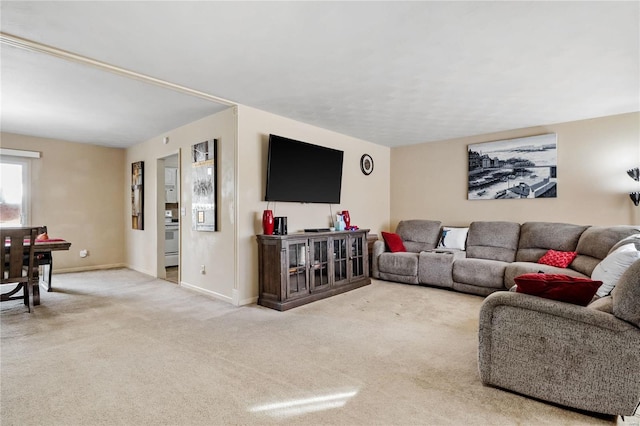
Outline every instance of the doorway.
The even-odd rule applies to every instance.
[[[164,265],[164,275],[166,280],[179,285],[180,279],[180,223],[182,218],[180,204],[180,180],[181,175],[180,170],[180,154],[176,153],[158,160],[159,175],[158,184],[158,195],[164,194],[164,198],[160,204],[160,211],[158,217],[163,219],[159,223],[159,230],[158,235],[164,236],[163,241],[164,249],[159,254],[158,265]],[[164,175],[164,179],[160,178]]]

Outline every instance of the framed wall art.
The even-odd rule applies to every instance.
[[[191,151],[192,171],[192,229],[198,231],[218,231],[217,217],[217,139],[212,139],[192,145]]]
[[[132,216],[132,229],[140,230],[144,230],[144,162],[142,161],[132,163],[131,182],[131,194]]]
[[[498,199],[553,198],[557,197],[557,135],[554,133],[468,145],[468,200]]]

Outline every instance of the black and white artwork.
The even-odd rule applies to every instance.
[[[132,229],[140,230],[144,230],[144,216],[143,212],[144,206],[144,161],[139,161],[132,164],[131,194],[132,216]]]
[[[557,135],[554,133],[541,135],[468,145],[468,200],[495,199],[552,198],[557,197]]]
[[[191,155],[192,165],[192,229],[198,231],[217,231],[217,139],[213,139],[192,145]]]

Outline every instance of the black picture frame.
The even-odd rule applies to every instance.
[[[132,163],[131,182],[131,194],[132,216],[132,229],[139,230],[144,230],[144,161],[140,161]]]
[[[543,134],[472,144],[468,145],[468,185],[467,200],[475,200],[557,198],[558,173],[557,149],[558,141],[556,133]]]
[[[192,184],[192,230],[199,231],[214,232],[219,231],[218,214],[218,150],[218,139],[210,139],[191,146]]]

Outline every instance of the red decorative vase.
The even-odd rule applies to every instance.
[[[342,211],[342,214],[343,220],[345,223],[345,229],[349,229],[350,223],[350,217],[349,212],[345,210],[346,211]]]
[[[266,235],[272,235],[274,230],[274,220],[273,211],[271,210],[264,210],[263,213],[262,223],[263,227],[263,233]]]

